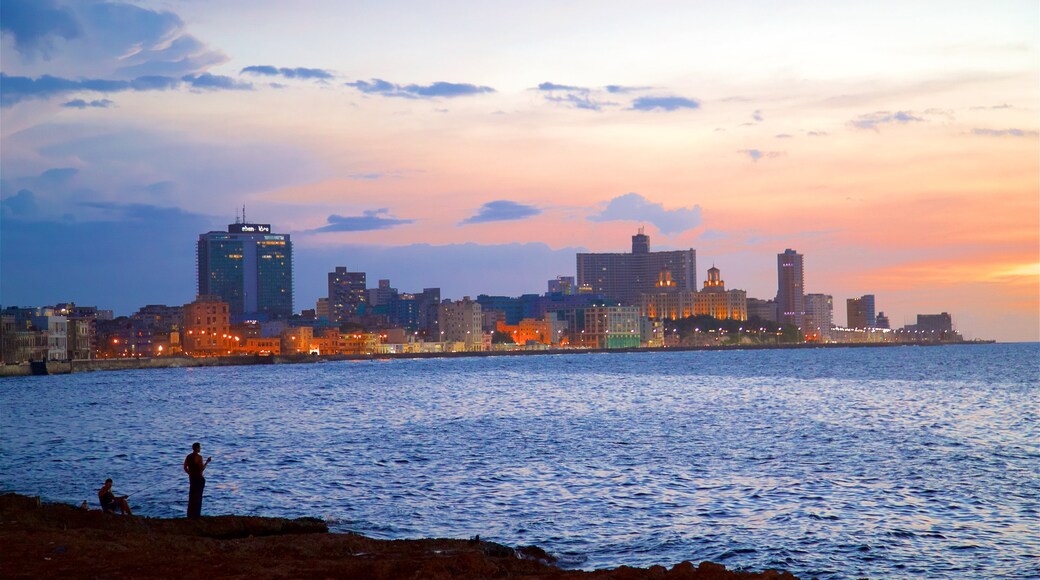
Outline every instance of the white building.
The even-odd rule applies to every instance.
[[[832,340],[833,315],[833,300],[831,295],[821,294],[805,294],[805,301],[806,314],[804,320],[803,333],[808,341],[814,338],[820,342],[828,342]]]
[[[441,302],[439,308],[439,326],[441,342],[454,343],[462,343],[465,350],[482,350],[484,345],[482,326],[482,314],[480,304],[472,300],[468,296],[459,301],[446,300]]]

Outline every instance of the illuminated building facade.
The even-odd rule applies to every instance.
[[[582,313],[583,325],[578,334],[580,346],[601,349],[632,348],[640,346],[641,330],[639,308],[634,306],[595,306],[584,309]]]
[[[700,292],[680,291],[664,291],[642,294],[640,298],[640,308],[643,315],[653,320],[675,320],[692,316],[705,315],[718,319],[747,320],[748,316],[746,291],[742,290],[726,290],[718,268],[713,267],[708,270],[708,278],[704,283],[704,287]],[[661,280],[657,287],[663,289],[669,287],[668,280]]]
[[[625,305],[639,305],[641,294],[670,290],[696,292],[696,254],[694,249],[675,251],[651,252],[649,238],[640,228],[639,234],[632,236],[632,253],[577,253],[577,284],[580,292],[602,294],[608,299],[618,300]]]
[[[237,348],[238,341],[231,335],[230,314],[230,307],[221,297],[213,295],[199,295],[194,302],[185,305],[183,309],[183,348],[186,353],[193,356],[215,356],[226,355]]]
[[[328,299],[329,321],[335,324],[341,322],[351,315],[363,313],[368,299],[368,292],[366,284],[366,274],[362,272],[348,272],[345,267],[336,267],[334,272],[328,273]]]
[[[230,313],[233,319],[287,319],[293,314],[293,277],[292,246],[289,234],[273,234],[269,224],[234,223],[229,225],[227,232],[208,232],[199,236],[197,257],[198,263],[198,294],[218,296],[229,305]]]
[[[777,322],[787,324],[792,324],[799,327],[803,326],[805,313],[803,256],[792,249],[786,249],[784,253],[778,255],[777,261],[778,269],[778,288],[776,300],[777,308]]]

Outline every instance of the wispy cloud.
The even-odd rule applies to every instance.
[[[789,139],[794,137],[790,134],[782,133],[783,134],[779,134],[775,135],[775,138],[780,139]]]
[[[774,151],[764,151],[757,149],[745,149],[737,151],[740,154],[746,155],[751,161],[756,162],[762,159],[770,159],[780,157],[784,155],[784,152]]]
[[[388,208],[380,208],[380,209],[364,211],[361,216],[342,216],[334,214],[327,217],[328,225],[312,230],[313,233],[334,232],[351,232],[368,231],[389,229],[401,225],[415,223],[415,219],[404,219],[391,216]]]
[[[214,90],[238,90],[251,89],[252,85],[235,80],[230,77],[214,75],[207,73],[185,76],[181,79],[157,75],[141,76],[132,80],[88,79],[75,80],[47,75],[36,78],[17,76],[9,76],[0,72],[0,106],[7,107],[29,99],[45,99],[77,92],[113,93],[128,91],[138,91],[167,90],[176,89],[186,82],[191,88]]]
[[[559,84],[550,82],[544,82],[537,85],[537,90],[544,91],[572,91],[589,92],[590,88],[576,86]]]
[[[115,103],[108,99],[103,99],[88,101],[81,99],[74,99],[62,104],[63,107],[80,109],[93,108],[106,108],[110,107]]]
[[[476,214],[461,221],[459,225],[482,223],[500,221],[509,221],[525,219],[531,217],[541,214],[542,210],[536,207],[515,202],[508,200],[498,200],[486,203],[479,209]]]
[[[183,77],[182,80],[189,84],[192,88],[198,89],[215,90],[251,90],[253,87],[251,83],[239,81],[231,77],[220,75],[215,75],[208,73],[204,73],[199,75],[188,75]]]
[[[976,128],[972,130],[973,135],[996,137],[1037,137],[1040,133],[1035,130],[1025,130],[1013,128],[998,130],[982,128]]]
[[[413,98],[436,98],[440,97],[447,98],[476,95],[496,92],[492,87],[463,83],[435,82],[429,85],[420,85],[416,84],[402,85],[395,84],[381,79],[373,79],[369,81],[357,81],[344,84],[367,94],[375,94],[390,97]]]
[[[607,85],[603,88],[609,93],[614,94],[622,94],[647,90],[651,89],[652,87],[627,86],[619,85]]]
[[[656,97],[648,97],[638,97],[632,102],[631,109],[641,111],[651,111],[658,110],[671,112],[683,109],[695,109],[700,108],[700,103],[695,100],[683,97],[674,96]]]
[[[915,122],[925,122],[924,118],[914,115],[912,112],[904,111],[891,112],[887,111],[880,111],[878,112],[862,115],[849,123],[854,127],[861,129],[878,130],[879,125],[892,124],[905,124]]]
[[[600,222],[611,221],[639,221],[651,223],[664,234],[669,235],[683,232],[699,226],[701,222],[701,209],[698,204],[690,208],[678,208],[671,210],[666,210],[661,203],[655,203],[636,193],[631,192],[608,201],[602,212],[588,217],[590,221]]]
[[[296,68],[276,67],[269,65],[255,65],[243,68],[239,73],[266,76],[278,76],[290,79],[319,80],[327,80],[333,78],[333,74],[325,69],[297,67]]]
[[[549,82],[543,82],[537,86],[536,90],[546,93],[544,97],[546,101],[586,110],[601,111],[604,107],[617,105],[617,103],[602,100],[593,95],[602,94],[601,90],[578,86],[560,84]]]

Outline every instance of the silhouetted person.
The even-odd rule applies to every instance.
[[[205,479],[203,473],[206,467],[211,460],[211,457],[206,458],[204,462],[199,452],[202,446],[197,442],[192,445],[193,452],[186,456],[183,467],[189,478],[189,498],[187,510],[187,518],[196,518],[201,517],[201,512],[203,492],[205,484]]]
[[[117,509],[124,515],[133,515],[127,500],[128,496],[117,496],[111,491],[113,480],[110,478],[105,481],[104,486],[98,490],[98,496],[102,509],[106,513],[115,513]]]

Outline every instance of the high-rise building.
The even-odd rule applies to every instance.
[[[336,267],[335,271],[328,273],[328,298],[329,320],[333,323],[339,323],[352,315],[364,313],[368,293],[366,285],[366,274],[362,272],[348,272],[345,267]]]
[[[875,305],[875,299],[874,295],[867,294],[860,297],[847,299],[847,327],[857,329],[875,328],[876,324]]]
[[[832,336],[831,329],[833,325],[833,299],[831,295],[821,294],[805,294],[806,313],[804,321],[804,333],[808,340],[816,340],[820,342],[828,342]]]
[[[289,318],[293,312],[293,273],[292,246],[289,234],[273,234],[270,224],[236,223],[228,225],[228,232],[213,231],[199,235],[197,256],[198,294],[216,296],[229,305],[232,320]]]
[[[632,237],[632,253],[577,253],[577,283],[580,292],[600,294],[627,305],[639,305],[640,294],[658,292],[666,290],[696,291],[696,254],[694,249],[674,251],[650,252],[649,236],[640,229],[638,234]]]
[[[803,327],[805,313],[803,256],[792,249],[786,249],[784,253],[778,255],[778,288],[776,300],[778,322]]]

